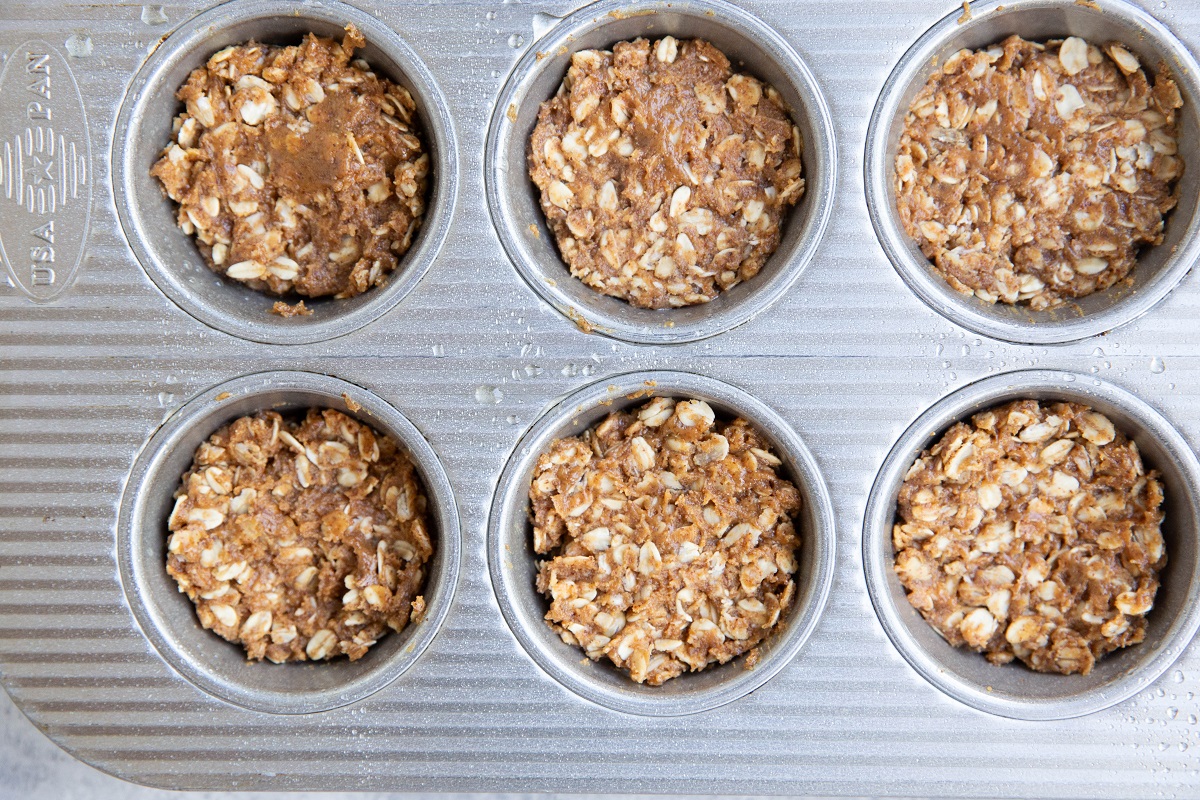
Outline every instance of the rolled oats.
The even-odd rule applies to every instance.
[[[638,682],[657,686],[687,670],[697,671],[745,653],[751,658],[793,600],[798,538],[793,519],[800,509],[800,494],[792,483],[776,474],[778,463],[766,442],[746,420],[719,421],[705,401],[657,398],[632,411],[613,413],[581,436],[555,440],[537,463],[530,491],[535,552],[547,556],[538,566],[537,589],[551,600],[546,619],[567,643],[581,647],[592,660],[608,659]]]
[[[1116,42],[1101,48],[1074,37],[1037,44],[1014,37],[980,52],[963,50],[951,56],[914,99],[906,115],[895,162],[897,210],[905,230],[954,289],[990,302],[1025,303],[1040,311],[1109,287],[1128,276],[1142,247],[1162,243],[1165,216],[1176,204],[1184,163],[1178,153],[1176,115],[1183,101],[1166,65],[1160,63],[1152,85],[1135,56]]]
[[[899,494],[898,519],[893,528],[894,567],[911,603],[951,645],[971,647],[999,665],[1017,658],[1036,671],[1087,674],[1101,655],[1142,641],[1166,556],[1161,530],[1163,493],[1156,472],[1145,473],[1136,444],[1121,434],[1105,416],[1078,404],[1021,400],[974,415],[970,423],[957,423],[910,467]]]
[[[559,93],[541,106],[528,151],[530,175],[540,191],[543,211],[571,273],[593,289],[645,308],[676,307],[708,302],[725,290],[756,275],[779,244],[782,218],[803,193],[800,135],[776,90],[749,76],[732,73],[728,59],[710,43],[700,40],[678,41],[669,36],[653,43],[643,39],[618,43],[609,51],[587,50],[575,53]]]
[[[252,42],[223,49],[192,73],[176,95],[186,108],[175,120],[175,136],[151,171],[178,206],[178,221],[186,233],[194,236],[207,263],[216,273],[273,295],[352,297],[385,282],[411,244],[425,212],[429,158],[422,145],[412,97],[406,89],[378,76],[352,52],[366,43],[351,25],[342,43],[310,34],[300,46],[279,47]]]
[[[251,659],[277,662],[328,659],[343,654],[356,661],[388,630],[400,631],[422,612],[425,564],[434,553],[425,513],[426,499],[410,459],[394,442],[338,411],[311,409],[302,422],[293,422],[272,411],[243,417],[218,430],[197,449],[191,469],[184,475],[169,522],[167,570],[196,606],[200,623],[232,642],[240,643]]]

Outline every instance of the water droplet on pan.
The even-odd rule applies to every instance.
[[[169,20],[162,5],[146,5],[142,7],[141,16],[141,20],[144,24],[154,26],[166,24]]]
[[[524,36],[520,34],[514,33],[508,39],[508,45],[514,49],[519,49],[524,46],[525,42]]]
[[[504,395],[501,389],[491,386],[483,385],[476,388],[475,393],[476,402],[483,404],[499,404],[503,399]]]
[[[1151,373],[1156,374],[1162,374],[1165,370],[1165,364],[1162,358],[1156,356],[1151,359],[1149,367]]]
[[[65,40],[65,47],[70,57],[77,58],[85,58],[90,56],[93,51],[93,44],[90,36],[83,34],[73,34]]]

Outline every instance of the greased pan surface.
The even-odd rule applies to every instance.
[[[776,32],[810,73],[828,107],[837,157],[832,214],[806,265],[787,290],[740,326],[684,345],[637,345],[584,331],[531,290],[500,244],[486,200],[484,154],[495,102],[521,57],[580,3],[351,3],[393,33],[428,71],[431,98],[444,97],[458,185],[447,234],[420,281],[372,321],[333,339],[265,345],[208,327],[160,292],[126,239],[114,203],[113,137],[150,134],[116,125],[126,89],[165,36],[218,4],[69,4],[18,1],[5,4],[0,23],[0,238],[8,279],[0,290],[0,674],[21,708],[53,739],[90,764],[137,782],[176,788],[338,789],[968,796],[1196,796],[1200,791],[1200,650],[1194,640],[1159,677],[1116,705],[1066,720],[1019,721],[976,710],[940,691],[908,663],[881,626],[864,576],[863,511],[885,460],[915,421],[945,397],[981,378],[1032,367],[1124,389],[1161,415],[1193,449],[1200,438],[1200,284],[1190,271],[1159,304],[1114,330],[1062,345],[1014,345],[967,331],[923,302],[893,268],[872,227],[862,181],[868,124],[888,77],[910,47],[955,7],[905,0],[871,4],[747,2],[738,7]],[[528,430],[567,395],[617,376],[650,369],[698,373],[743,391],[791,428],[810,452],[831,498],[836,553],[827,602],[798,653],[759,688],[718,708],[684,716],[651,717],[610,710],[573,693],[540,668],[506,623],[488,569],[487,520],[498,480]],[[389,684],[347,705],[303,715],[252,710],[218,699],[176,671],[137,624],[119,566],[118,513],[123,495],[148,489],[133,467],[159,429],[192,399],[242,376],[275,371],[321,373],[362,388],[415,427],[446,474],[461,527],[460,563],[442,622],[426,648]],[[1200,47],[1200,2],[1139,3],[1191,50]],[[31,210],[7,191],[17,177],[35,199]],[[54,219],[54,262],[46,259],[45,223]],[[30,155],[12,172],[4,153]],[[1200,170],[1195,141],[1183,153]]]

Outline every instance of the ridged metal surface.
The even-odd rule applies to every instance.
[[[77,756],[108,771],[148,784],[185,788],[365,788],[381,790],[873,794],[957,796],[1194,796],[1198,794],[1200,648],[1194,643],[1155,685],[1109,711],[1061,722],[1017,722],[972,711],[926,683],[891,646],[872,610],[862,575],[860,527],[869,488],[890,447],[915,417],[951,390],[988,374],[1030,365],[1092,373],[1138,394],[1163,413],[1195,447],[1200,437],[1200,282],[1194,273],[1148,315],[1105,336],[1052,348],[1008,345],[966,333],[927,308],[901,282],[873,236],[863,197],[861,160],[867,119],[886,76],[906,47],[952,7],[909,0],[857,4],[756,2],[743,4],[781,32],[813,70],[832,109],[841,161],[835,211],[817,255],[788,295],[753,322],[710,340],[674,347],[625,345],[582,332],[534,295],[503,256],[483,203],[482,141],[492,102],[511,67],[547,21],[578,4],[356,4],[402,32],[442,85],[459,133],[461,196],[446,246],[415,291],[380,320],[341,339],[294,347],[251,344],[206,328],[160,294],[134,259],[117,227],[109,179],[110,133],[123,88],[161,36],[210,4],[193,2],[144,11],[139,5],[7,1],[0,20],[0,53],[34,37],[90,55],[68,59],[86,103],[93,155],[94,205],[86,253],[74,283],[52,303],[36,305],[15,288],[0,287],[0,670],[8,690],[36,723]],[[813,450],[833,497],[839,539],[835,582],[822,620],[798,657],[760,690],[721,709],[681,719],[647,719],[605,710],[577,698],[539,670],[507,629],[491,590],[485,554],[486,513],[496,479],[524,429],[555,399],[605,375],[656,367],[700,372],[743,388],[780,412]],[[118,497],[136,454],[161,422],[187,399],[237,375],[272,369],[322,371],[373,390],[418,425],[443,462],[461,507],[463,556],[455,603],[437,639],[395,684],[350,708],[300,718],[243,711],[206,695],[170,670],[135,626],[117,576],[115,536]],[[1144,4],[1195,51],[1200,41],[1200,1]]]

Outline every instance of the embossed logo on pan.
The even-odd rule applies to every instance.
[[[92,186],[90,145],[84,103],[67,61],[58,50],[42,41],[30,40],[13,49],[0,72],[0,257],[7,271],[8,283],[36,302],[47,302],[61,295],[72,282],[81,260],[90,220]]]

